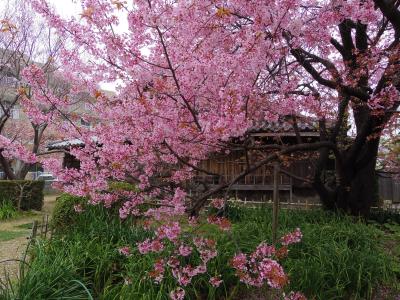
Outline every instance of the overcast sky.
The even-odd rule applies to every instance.
[[[57,10],[59,14],[65,17],[68,16],[77,15],[79,14],[81,10],[80,6],[77,1],[71,0],[49,0],[49,1]]]

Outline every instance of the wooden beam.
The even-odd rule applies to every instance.
[[[279,132],[275,133],[265,132],[260,132],[258,133],[251,133],[250,135],[254,137],[287,137],[285,136],[292,137],[296,137],[296,133],[294,132]],[[318,137],[320,136],[319,132],[300,132],[300,136],[305,137]]]
[[[261,185],[263,184],[257,185],[244,185],[246,184],[236,185],[236,184],[231,186],[230,190],[243,191],[273,191],[274,189],[274,185]],[[284,184],[286,185],[279,185],[279,190],[284,191],[289,191],[292,189],[292,185]],[[210,187],[216,186],[215,184],[211,184]]]
[[[274,162],[274,179],[273,200],[273,210],[272,227],[273,243],[274,245],[277,241],[278,220],[279,204],[279,180],[278,182],[279,171],[280,167],[278,162]]]

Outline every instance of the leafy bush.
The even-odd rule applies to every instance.
[[[62,230],[70,226],[73,222],[77,215],[74,205],[83,205],[87,201],[85,197],[80,197],[68,194],[63,194],[56,198],[56,202],[52,216],[51,221],[51,226],[57,231]]]
[[[119,181],[112,181],[108,183],[110,191],[138,191],[138,188],[133,184],[127,182]]]
[[[31,267],[16,289],[19,299],[51,299],[58,295],[71,299],[88,299],[86,288],[94,299],[168,299],[168,293],[177,286],[171,274],[165,274],[166,278],[160,286],[148,279],[148,271],[152,271],[156,256],[139,254],[135,244],[149,237],[150,233],[132,225],[129,219],[122,221],[111,211],[100,206],[89,206],[82,213],[70,212],[74,217],[73,222],[65,228],[62,235],[55,235],[52,240],[37,244],[33,249]],[[304,236],[303,241],[292,248],[283,264],[290,277],[290,283],[286,290],[301,290],[311,299],[371,299],[373,291],[380,284],[391,284],[396,280],[395,275],[390,266],[392,262],[377,243],[382,236],[382,232],[375,227],[350,218],[321,211],[281,211],[279,228],[282,234],[300,226]],[[231,234],[223,234],[212,225],[206,225],[201,229],[204,235],[216,238],[219,255],[209,263],[208,275],[195,277],[190,285],[185,288],[188,299],[246,299],[262,292],[261,298],[268,297],[265,290],[258,291],[240,284],[230,265],[230,258],[239,251],[250,252],[262,241],[271,242],[271,210],[265,207],[255,208],[232,207],[229,211],[235,218]],[[224,279],[224,283],[218,288],[209,287],[208,278],[220,273]],[[132,255],[128,257],[118,254],[118,248],[129,245],[132,250]],[[63,195],[65,201],[79,203],[82,199],[75,199]],[[188,262],[195,264],[191,257]]]
[[[0,220],[4,220],[12,218],[14,218],[18,213],[12,202],[9,200],[2,200],[4,201],[0,201]]]
[[[0,201],[3,199],[7,199],[12,201],[14,206],[18,208],[18,203],[20,199],[21,191],[23,189],[22,197],[20,205],[20,209],[25,210],[41,210],[43,205],[44,195],[43,196],[44,181],[15,180],[0,180]]]

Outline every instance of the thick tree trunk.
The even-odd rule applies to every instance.
[[[334,197],[335,199],[335,208],[346,213],[353,215],[367,216],[371,207],[378,201],[378,188],[376,180],[375,165],[377,159],[372,159],[356,172],[353,176],[349,177],[346,183],[344,183],[337,187]]]
[[[342,167],[342,177],[338,178],[338,175],[334,178],[324,184],[320,182],[314,186],[322,202],[327,209],[332,210],[338,210],[348,214],[359,216],[367,216],[371,207],[378,202],[378,185],[376,179],[376,171],[375,171],[378,148],[379,140],[375,140],[364,145],[358,159],[353,161],[347,161]]]

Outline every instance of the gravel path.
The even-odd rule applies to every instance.
[[[10,275],[12,279],[18,277],[19,261],[11,261],[3,262],[4,260],[21,259],[26,251],[26,247],[29,241],[29,237],[31,233],[31,229],[27,228],[29,223],[30,225],[35,220],[41,222],[43,216],[47,214],[50,215],[53,209],[57,195],[52,195],[50,196],[45,196],[43,211],[28,213],[11,220],[0,221],[0,232],[9,232],[14,234],[17,236],[9,240],[2,240],[0,237],[0,281],[5,279],[6,274]]]

